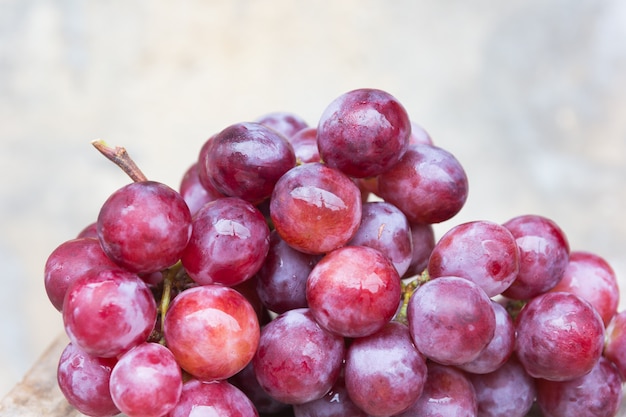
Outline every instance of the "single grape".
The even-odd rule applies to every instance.
[[[482,374],[466,374],[474,387],[478,403],[478,415],[486,417],[525,417],[532,407],[536,396],[535,380],[527,374],[523,367],[515,356],[511,356],[507,362],[493,372]]]
[[[63,350],[59,359],[57,370],[57,380],[59,388],[69,403],[81,413],[94,417],[104,417],[118,415],[120,411],[113,402],[109,389],[109,381],[112,370],[117,361],[117,358],[100,358],[88,354],[71,342]]]
[[[432,279],[441,276],[456,276],[468,279],[479,285],[490,298],[499,294],[509,287],[516,278],[519,270],[519,252],[515,239],[509,230],[494,222],[481,220],[468,222],[454,226],[446,232],[436,244],[432,251],[428,264],[428,271]]]
[[[474,360],[493,338],[496,326],[496,319],[491,300],[478,285],[466,279],[457,277],[442,277],[429,281],[419,287],[411,296],[407,309],[407,318],[411,335],[418,350],[431,360],[446,365],[460,365]]]
[[[388,170],[402,157],[408,146],[411,126],[406,111],[396,98],[386,92],[375,89],[358,89],[343,94],[331,102],[320,117],[317,130],[317,138],[320,155],[328,166],[335,168],[352,177],[360,178],[376,176]]]
[[[147,285],[136,274],[118,269],[114,270],[91,270],[69,287],[64,301],[63,320],[66,333],[72,342],[91,355],[101,357],[115,357],[147,340],[155,325],[157,312],[155,299]]]
[[[173,410],[180,398],[183,383],[181,371],[172,353],[165,347],[156,343],[144,343],[121,355],[112,371],[110,379],[110,390],[112,399],[121,412],[125,413],[129,417],[160,417]]]
[[[317,143],[317,128],[309,127],[301,130],[294,134],[289,140],[293,147],[296,159],[300,164],[312,162],[322,162]]]
[[[290,405],[280,402],[269,395],[260,385],[257,379],[252,362],[251,362],[242,370],[227,380],[230,383],[242,391],[252,402],[259,413],[264,414],[275,414],[290,408]]]
[[[262,124],[278,132],[290,140],[293,136],[302,130],[308,128],[308,123],[300,116],[294,113],[285,111],[278,111],[267,113],[254,120],[254,122]]]
[[[305,254],[294,249],[283,240],[275,230],[270,233],[270,248],[263,264],[257,275],[257,284],[256,288],[259,298],[268,309],[279,314],[291,309],[307,307],[306,292],[306,284],[309,274],[320,258],[320,255]]]
[[[77,238],[93,238],[98,239],[97,228],[97,222],[92,222],[83,228],[76,237]]]
[[[400,161],[387,171],[378,176],[378,195],[383,199],[395,205],[404,212],[411,223],[425,223],[429,224],[438,223],[450,219],[459,212],[464,205],[468,195],[468,180],[465,172],[459,161],[449,152],[441,148],[424,144],[416,144],[410,146]]]
[[[345,361],[345,378],[346,388],[351,399],[360,409],[365,411],[368,415],[378,417],[388,417],[399,413],[405,410],[417,400],[422,393],[426,380],[427,370],[426,361],[414,346],[407,326],[398,322],[389,322],[383,329],[369,336],[354,339],[348,349]]]
[[[436,244],[433,226],[431,224],[411,223],[410,226],[411,231],[412,249],[411,261],[407,270],[403,276],[403,278],[408,278],[416,275],[420,275],[427,267],[430,256],[435,245]]]
[[[276,131],[262,124],[261,123],[239,123],[229,126],[214,136],[208,143],[208,147],[203,155],[204,159],[200,161],[199,170],[206,170],[206,175],[218,191],[227,196],[241,198],[254,204],[258,204],[270,196],[276,182],[284,173],[295,166],[296,159],[292,146],[284,136]]]
[[[431,417],[447,416],[462,417],[478,417],[478,406],[476,394],[472,384],[462,371],[449,366],[445,366],[434,362],[427,362],[427,379],[422,394],[415,403],[402,413],[398,414],[397,417],[414,417],[418,416]]]
[[[411,133],[409,139],[409,144],[421,144],[434,145],[433,141],[429,133],[420,125],[413,121],[411,121]]]
[[[516,324],[517,337],[516,342],[516,354],[526,370],[532,377],[560,381],[576,378],[590,372],[597,362],[602,353],[604,342],[604,325],[598,313],[588,302],[573,294],[562,292],[548,292],[532,299],[521,311],[517,317]]]
[[[589,373],[568,381],[551,381],[539,378],[536,383],[537,387],[537,403],[542,412],[544,417],[611,417],[616,416],[622,400],[622,381],[616,367],[608,360],[601,357]]]
[[[589,302],[599,313],[602,318],[605,325],[608,325],[612,317],[616,314],[619,303],[619,288],[617,278],[615,272],[606,260],[596,254],[580,251],[575,251],[570,253],[569,260],[566,268],[560,281],[550,291],[562,291],[574,293]]]
[[[179,192],[187,204],[193,216],[204,204],[225,196],[223,195],[213,188],[207,188],[200,182],[197,162],[191,165],[183,175],[179,188]]]
[[[351,399],[346,389],[344,377],[340,376],[335,383],[330,391],[321,398],[306,403],[293,405],[293,409],[295,417],[369,417],[366,413],[355,405]]]
[[[64,242],[54,249],[48,257],[44,267],[44,284],[47,296],[52,304],[58,311],[62,311],[65,295],[69,286],[91,269],[120,269],[103,251],[98,240],[93,238],[76,238]]]
[[[392,319],[398,308],[401,296],[401,284],[399,276],[391,261],[378,250],[364,246],[347,246],[330,252],[317,263],[309,275],[307,282],[306,295],[309,308],[316,321],[324,328],[333,333],[346,337],[360,337],[369,335],[381,329]]]
[[[344,339],[321,328],[316,322],[309,309],[294,309],[281,314],[265,326],[262,331],[258,349],[253,360],[254,371],[262,388],[278,401],[289,404],[301,404],[321,398],[330,390],[340,374],[345,351]]]
[[[164,184],[151,181],[131,183],[115,191],[105,202],[99,212],[97,223],[98,236],[104,252],[119,265],[134,273],[149,273],[162,270],[175,264],[180,258],[181,254],[188,242],[191,234],[191,213],[182,196],[177,192]]]
[[[323,254],[346,244],[353,236],[360,225],[362,210],[360,191],[353,181],[339,171],[320,163],[309,163],[297,166],[289,171],[277,182],[271,199],[270,208],[271,219],[278,233],[293,248],[302,252],[314,254]]]
[[[569,245],[566,236],[560,227],[553,220],[537,215],[521,215],[508,221],[503,224],[513,235],[520,250],[520,266],[518,276],[509,287],[502,294],[508,298],[520,300],[528,300],[551,289],[560,281],[567,266],[569,255]]]
[[[400,276],[406,272],[412,259],[412,236],[410,226],[406,217],[398,208],[391,204],[383,201],[363,202],[361,223],[357,231],[348,244],[354,246],[367,246],[378,250],[390,259]]]
[[[256,313],[246,298],[234,289],[218,285],[209,284],[188,289],[179,294],[171,303],[164,319],[164,335],[167,345],[182,368],[197,379],[208,381],[229,378],[243,369],[253,357],[259,342],[260,328]]]
[[[225,197],[210,202],[203,206],[195,215],[192,224],[193,230],[188,244],[181,255],[181,262],[190,277],[200,285],[217,283],[229,286],[238,284],[252,277],[261,267],[269,249],[269,228],[261,212],[249,202],[233,197]]]
[[[606,336],[604,352],[604,356],[615,364],[622,375],[622,379],[626,382],[626,311],[621,311],[614,315],[614,316],[606,327]]]
[[[223,416],[234,417],[258,417],[259,415],[251,401],[244,393],[234,386],[226,381],[219,381],[203,382],[192,378],[183,385],[181,396],[179,401],[174,408],[166,417],[219,417]]]

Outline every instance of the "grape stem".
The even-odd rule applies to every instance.
[[[91,142],[94,147],[108,159],[113,162],[119,167],[135,182],[142,182],[147,181],[147,178],[128,154],[125,148],[117,146],[113,147],[109,146],[103,139],[96,139]]]
[[[394,319],[396,321],[404,324],[408,324],[407,314],[407,310],[409,301],[413,293],[422,285],[430,280],[430,277],[427,269],[425,269],[420,275],[408,282],[402,282],[402,304],[399,311]]]

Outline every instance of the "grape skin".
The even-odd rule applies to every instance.
[[[254,122],[259,123],[270,128],[271,128],[284,136],[289,140],[295,135],[302,130],[308,128],[308,123],[300,116],[294,113],[285,111],[278,111],[267,113],[254,120]]]
[[[348,394],[343,376],[340,376],[335,383],[330,391],[321,398],[307,403],[293,405],[294,417],[369,417],[366,413],[355,405]]]
[[[188,417],[217,416],[240,417],[258,417],[259,415],[249,398],[241,391],[226,381],[221,381],[203,382],[192,378],[183,385],[181,396],[179,401],[174,408],[166,417]]]
[[[410,223],[411,232],[412,250],[411,261],[407,270],[403,276],[403,278],[408,278],[422,273],[427,267],[432,251],[436,244],[434,230],[433,226],[430,224]]]
[[[187,170],[182,177],[179,187],[179,192],[189,207],[192,216],[203,206],[209,202],[225,196],[212,187],[209,188],[204,186],[200,180],[199,175],[198,163],[194,162]]]
[[[622,375],[622,379],[626,382],[626,311],[621,311],[614,316],[606,328],[606,340],[604,352],[604,356],[615,364]]]

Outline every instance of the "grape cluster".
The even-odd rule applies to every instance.
[[[375,89],[356,89],[331,101],[314,128],[294,113],[269,113],[254,121],[232,124],[206,140],[176,189],[147,179],[122,149],[94,143],[99,150],[125,170],[134,181],[114,192],[103,204],[95,222],[51,252],[45,266],[45,287],[51,303],[61,314],[70,341],[59,359],[57,377],[60,389],[72,406],[88,416],[294,416],[298,417],[367,416],[524,416],[534,407],[547,416],[615,416],[620,405],[626,372],[626,312],[618,312],[619,290],[613,268],[597,254],[570,250],[566,235],[553,220],[534,214],[522,214],[502,224],[483,219],[459,224],[435,240],[433,225],[451,219],[463,208],[468,194],[468,177],[458,160],[448,151],[436,146],[427,132],[410,119],[405,108],[389,93]]]

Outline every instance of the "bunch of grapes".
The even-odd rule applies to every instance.
[[[389,93],[375,89],[356,89],[337,97],[323,112],[315,128],[289,112],[268,113],[254,121],[234,124],[211,136],[199,150],[177,189],[147,179],[124,150],[95,140],[95,146],[134,180],[113,193],[103,204],[95,222],[51,252],[45,267],[45,287],[51,303],[62,315],[69,343],[59,358],[57,377],[60,389],[73,407],[89,416],[292,416],[300,417],[365,416],[524,416],[536,408],[546,416],[615,416],[620,406],[626,369],[626,312],[618,312],[619,290],[614,270],[602,257],[589,252],[571,251],[565,234],[553,220],[534,214],[522,214],[502,224],[483,219],[459,224],[436,240],[432,225],[451,219],[461,210],[468,196],[468,179],[459,161],[449,152],[435,145],[426,131],[410,119],[405,108]]]

